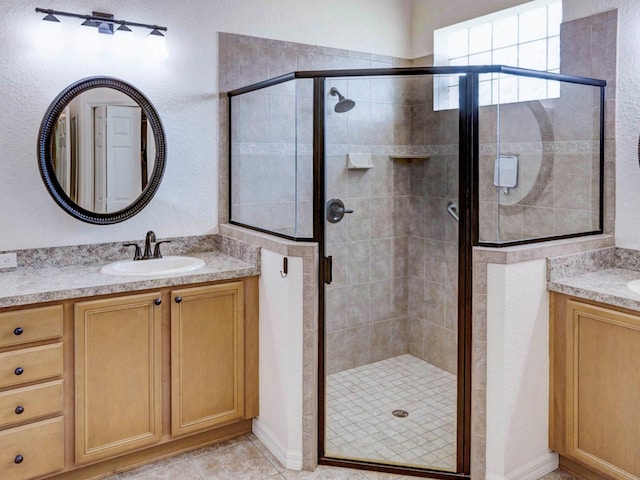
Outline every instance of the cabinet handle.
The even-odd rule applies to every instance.
[[[22,455],[17,455],[14,459],[14,463],[19,464],[23,462],[24,458]]]
[[[17,406],[15,409],[15,414],[19,415],[23,413],[24,411],[24,407],[22,406]]]
[[[13,330],[14,335],[18,336],[22,334],[24,330],[20,327],[18,327]]]
[[[162,302],[161,298],[157,298],[154,300],[154,304],[156,305],[160,305]]]
[[[18,376],[23,374],[24,370],[22,367],[19,367],[14,370],[15,375],[17,375]]]
[[[176,303],[180,303],[182,302],[182,298],[181,296],[177,296],[176,298],[175,296],[175,301]]]

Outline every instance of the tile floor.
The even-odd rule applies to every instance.
[[[416,477],[404,476],[359,470],[322,466],[318,466],[314,472],[302,472],[286,470],[252,433],[221,443],[182,454],[134,470],[109,477],[105,480],[279,480],[415,480]],[[554,471],[539,480],[574,480],[571,476],[559,471]]]
[[[313,480],[317,479],[354,480],[407,480],[415,477],[410,477],[323,466],[318,466],[314,472],[293,471],[285,469],[252,433],[221,443],[182,454],[126,472],[109,477],[105,480],[276,480]]]
[[[402,355],[381,361],[329,375],[327,382],[327,439],[326,456],[331,457],[363,459],[438,469],[451,471],[455,469],[456,451],[456,376],[411,355]],[[405,410],[410,414],[404,418],[393,417],[392,412],[397,409]]]
[[[441,425],[431,431],[439,431],[439,438],[456,438],[452,435],[448,437],[451,416],[455,425],[455,377],[408,354],[387,360],[330,376],[328,395],[337,395],[337,401],[345,404],[334,408],[339,412],[342,407],[353,409],[364,401],[370,410],[381,412],[381,417],[397,407],[411,412],[407,418],[398,418],[397,422],[422,416],[432,423],[437,419],[441,419]],[[417,477],[324,466],[318,466],[313,473],[286,470],[252,433],[234,439],[185,453],[129,471],[110,476],[107,480],[410,480]],[[348,426],[350,421],[358,422],[355,418],[341,418],[334,416],[332,421],[333,429],[332,444],[342,452],[348,452],[348,443],[340,443],[339,438],[348,440],[348,434],[363,435],[357,431],[351,432],[349,427],[341,431],[336,425]],[[394,438],[407,432],[406,423],[403,428],[378,442],[393,451]],[[574,480],[569,475],[556,470],[539,480]],[[456,444],[449,441],[436,451],[443,451],[442,462],[452,461],[453,457],[445,447]],[[422,376],[428,377],[429,393],[423,393]],[[378,424],[374,420],[378,432],[384,431],[384,422]],[[376,432],[368,433],[366,428],[359,428],[369,436],[375,436]],[[354,415],[371,413],[354,411]],[[398,379],[405,377],[403,381],[398,386]],[[401,390],[393,394],[393,388]],[[369,444],[370,448],[375,449],[374,444]],[[429,402],[423,400],[432,396]],[[398,399],[405,403],[398,404]],[[431,461],[433,466],[437,461]]]

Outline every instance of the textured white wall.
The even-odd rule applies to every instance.
[[[302,346],[303,274],[302,259],[289,257],[287,278],[282,278],[280,272],[283,262],[283,256],[264,249],[261,249],[261,273],[259,287],[260,300],[259,359],[259,386],[260,408],[259,417],[254,420],[254,432],[285,467],[298,470],[302,467],[302,449],[303,357]]]
[[[256,0],[191,0],[178,5],[172,0],[102,0],[94,4],[78,0],[60,0],[47,5],[32,0],[1,0],[0,9],[0,93],[3,106],[0,125],[0,250],[91,243],[141,238],[147,230],[154,229],[159,237],[214,233],[217,228],[217,32],[222,31],[407,57],[409,51],[409,31],[410,0],[336,0],[317,2],[310,0],[282,0],[267,2]],[[126,222],[110,226],[94,226],[75,220],[56,205],[45,190],[37,168],[36,145],[38,128],[46,108],[61,90],[78,79],[94,75],[110,75],[128,81],[145,93],[159,112],[167,135],[168,157],[165,177],[156,196],[142,212]],[[118,18],[164,25],[169,28],[166,40],[169,56],[164,60],[148,62],[125,55],[138,49],[123,50],[112,37],[101,36],[101,51],[97,55],[79,35],[83,32],[98,35],[69,18],[62,19],[60,40],[50,39],[43,45],[37,33],[46,25],[34,11],[37,6],[88,14],[93,9],[112,13]]]
[[[617,8],[618,12],[618,49],[617,70],[616,155],[616,218],[615,227],[616,245],[627,248],[640,249],[640,168],[638,162],[638,137],[640,133],[640,59],[640,3],[636,0],[563,0],[565,20],[570,20]]]
[[[548,450],[548,383],[549,379],[548,332],[548,294],[546,290],[546,262],[544,259],[515,264],[503,265],[489,264],[487,270],[487,407],[486,446],[487,480],[499,480],[508,479],[531,480],[536,479],[557,468],[557,457]]]

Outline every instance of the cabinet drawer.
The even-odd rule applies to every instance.
[[[63,446],[64,442],[63,427],[63,418],[60,417],[40,422],[7,430],[0,433],[0,444],[2,448],[0,452],[0,470],[3,480],[25,480],[60,471],[64,468],[64,461]]]
[[[61,337],[63,328],[63,309],[61,305],[55,305],[53,306],[36,308],[0,313],[0,347],[15,345]]]
[[[63,392],[62,379],[57,381],[45,383],[17,389],[13,389],[0,394],[0,426],[8,425],[28,421],[37,418],[62,412],[63,408]]]
[[[62,343],[54,344],[28,348],[7,352],[0,354],[0,388],[58,376],[62,375],[63,369],[63,354]]]

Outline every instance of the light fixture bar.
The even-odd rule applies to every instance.
[[[103,33],[109,33],[113,34],[113,25],[116,24],[120,26],[115,30],[124,31],[130,31],[129,26],[145,28],[150,29],[154,35],[164,35],[160,32],[167,32],[167,27],[123,20],[114,19],[113,15],[99,12],[94,12],[90,15],[86,15],[49,9],[35,8],[35,12],[47,14],[45,18],[50,20],[49,16],[63,16],[77,18],[84,20],[83,25],[88,26],[95,26],[100,28],[105,24],[111,26],[110,31],[99,30]]]

